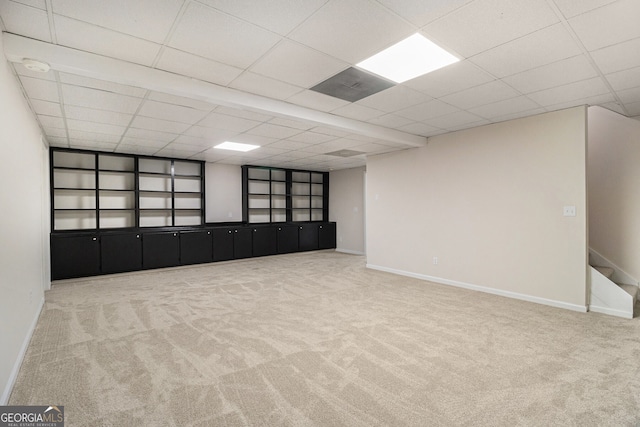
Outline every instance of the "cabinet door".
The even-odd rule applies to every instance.
[[[326,223],[318,225],[319,233],[319,249],[327,249],[336,248],[336,223]]]
[[[142,245],[139,233],[128,233],[126,234],[103,235],[101,238],[101,251],[102,273],[116,273],[121,272],[136,271],[142,269]]]
[[[96,235],[84,235],[82,236],[51,236],[50,246],[51,252],[51,272],[52,280],[91,276],[100,274],[100,249],[99,240]]]
[[[299,226],[299,251],[318,250],[318,224],[306,224]]]
[[[234,229],[234,258],[238,259],[243,258],[248,258],[252,256],[252,231],[253,229],[249,227],[239,228]]]
[[[179,236],[177,232],[164,232],[162,233],[147,233],[143,234],[143,269],[166,267],[179,265]]]
[[[279,226],[277,232],[277,252],[283,254],[281,253],[286,253],[297,252],[299,247],[298,238],[298,226]]]
[[[273,226],[268,227],[257,227],[253,228],[253,257],[258,256],[273,255],[277,253],[277,228]]]
[[[234,236],[233,229],[229,228],[217,228],[212,230],[213,244],[213,261],[219,261],[230,260],[234,258]]]
[[[182,265],[204,263],[213,261],[213,253],[212,236],[210,230],[204,230],[200,231],[196,231],[180,232],[180,260]]]

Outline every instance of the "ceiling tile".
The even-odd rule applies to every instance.
[[[478,124],[486,124],[490,122],[474,114],[464,111],[456,112],[428,120],[426,124],[442,129],[455,130],[472,126]]]
[[[395,128],[399,128],[413,123],[414,120],[403,117],[393,114],[387,114],[368,120],[368,122],[379,125],[384,127]]]
[[[122,153],[132,154],[145,155],[153,155],[157,152],[157,148],[133,145],[119,144],[115,150],[115,152]]]
[[[48,136],[47,134],[46,138],[50,146],[54,147],[58,147],[69,148],[69,145],[68,140],[66,137],[62,137]]]
[[[46,80],[36,79],[24,76],[20,76],[20,80],[25,91],[30,99],[35,99],[59,103],[59,97],[57,83]]]
[[[396,13],[417,26],[421,27],[433,21],[450,13],[473,0],[432,0],[428,1],[422,0],[406,0],[402,1],[392,0],[379,0],[379,2]]]
[[[181,146],[180,148],[171,147],[167,147],[162,149],[155,153],[156,156],[168,157],[177,158],[187,158],[198,153],[202,151],[200,147],[198,148],[190,148],[185,146]]]
[[[349,135],[349,132],[339,129],[333,127],[325,126],[317,126],[311,129],[313,132],[328,135],[339,137],[344,137]]]
[[[599,77],[589,79],[553,88],[531,93],[527,95],[531,99],[544,107],[571,101],[578,100],[592,96],[604,94],[608,93],[608,89]]]
[[[87,88],[63,84],[62,91],[65,105],[71,105],[82,106],[91,108],[132,114],[136,112],[143,99],[127,96],[101,90]]]
[[[160,45],[154,43],[83,22],[58,15],[54,15],[57,39],[58,43],[65,46],[110,57],[148,66],[152,64],[160,49]]]
[[[535,102],[524,96],[521,96],[480,106],[475,108],[469,109],[470,112],[483,118],[492,119],[514,113],[515,113],[537,109],[540,107]]]
[[[133,128],[129,128],[126,133],[125,137],[139,138],[148,139],[159,141],[167,143],[173,141],[178,135],[173,133],[169,133],[146,129]]]
[[[471,61],[490,73],[500,78],[521,72],[580,54],[582,51],[562,24],[556,24],[499,46],[474,56]]]
[[[611,46],[592,52],[591,56],[594,60],[601,71],[606,74],[640,66],[640,55],[637,54],[640,52],[640,37],[632,40]]]
[[[336,136],[323,133],[311,132],[305,132],[293,136],[286,139],[293,141],[300,142],[307,144],[316,144],[324,142],[331,140],[336,139]]]
[[[189,107],[170,104],[154,101],[146,100],[142,105],[138,112],[138,116],[142,116],[171,121],[189,124],[195,124],[206,116],[208,112]]]
[[[217,129],[200,126],[193,126],[185,132],[185,135],[193,136],[194,137],[207,139],[211,141],[212,145],[216,142],[222,142],[229,139],[234,138],[238,135],[238,132],[229,130]]]
[[[201,126],[236,132],[243,132],[253,128],[259,125],[260,121],[251,120],[218,113],[214,111],[211,113],[204,119],[197,124]]]
[[[45,126],[43,126],[43,130],[44,130],[47,136],[58,137],[65,137],[66,139],[67,133],[66,129],[58,128],[53,128]]]
[[[453,94],[441,98],[442,101],[462,109],[466,109],[515,97],[519,95],[519,93],[501,81],[495,81],[478,86]]]
[[[413,134],[427,137],[436,135],[440,134],[444,132],[443,130],[423,123],[414,123],[398,128],[398,130]]]
[[[248,134],[283,139],[291,137],[298,134],[302,132],[300,129],[295,129],[288,127],[281,126],[268,123],[265,123],[253,128],[247,132]]]
[[[226,86],[242,73],[242,69],[225,64],[175,49],[165,47],[158,62],[156,68],[220,85]]]
[[[640,102],[640,81],[635,88],[618,91],[617,94],[620,100],[625,104],[635,103]]]
[[[297,120],[277,117],[270,120],[269,119],[269,123],[286,127],[303,130],[307,130],[312,128],[317,125],[314,123],[308,122],[301,120]]]
[[[291,41],[283,40],[251,67],[251,71],[269,77],[302,87],[309,88],[347,68],[349,64],[307,47]]]
[[[65,105],[65,116],[70,119],[102,123],[119,126],[128,126],[134,115],[102,110],[98,110],[84,107],[80,107],[69,105]]]
[[[183,4],[183,0],[138,0],[134,1],[126,0],[93,1],[81,0],[52,0],[53,9],[54,13],[104,27],[140,38],[160,43],[164,41]]]
[[[625,106],[625,107],[630,116],[635,116],[640,115],[640,102],[636,102],[638,103],[634,103],[626,105]],[[637,116],[636,119],[638,119]]]
[[[614,73],[609,74],[605,76],[612,87],[616,91],[620,90],[629,89],[635,87],[640,86],[640,67],[630,69],[621,71]]]
[[[610,93],[604,93],[606,94],[597,95],[570,100],[561,102],[557,104],[553,104],[545,107],[546,111],[554,111],[573,107],[583,105],[600,105],[611,102],[615,101],[614,96]]]
[[[101,123],[90,122],[77,120],[67,119],[66,121],[69,130],[77,130],[87,132],[105,134],[121,136],[127,128],[123,126],[118,126]]]
[[[281,140],[271,143],[273,144],[269,144],[269,148],[270,147],[286,150],[296,150],[304,148],[311,144],[289,140]]]
[[[121,139],[121,144],[126,145],[146,147],[154,148],[156,150],[166,146],[168,142],[155,139],[138,138],[126,136]]]
[[[433,37],[433,41],[460,54],[466,58],[553,24],[560,21],[545,0],[476,0],[433,22],[423,28],[424,32]]]
[[[373,143],[368,143],[361,145],[355,146],[350,148],[351,150],[358,151],[369,154],[380,154],[393,151],[397,150],[391,147],[379,144]]]
[[[47,12],[33,7],[7,0],[0,1],[0,16],[8,32],[23,35],[27,37],[49,42],[52,42],[51,38],[48,19]]]
[[[364,0],[331,0],[293,32],[289,37],[308,46],[352,64],[359,62],[387,47],[399,41],[415,32],[415,27],[408,24],[396,15],[375,2]],[[384,27],[384,31],[379,30]]]
[[[228,0],[203,0],[201,1],[215,8],[262,27],[282,35],[286,35],[301,23],[326,2],[326,0],[307,0],[303,1],[295,0],[271,0],[265,2]]]
[[[247,119],[259,122],[264,122],[269,121],[273,119],[273,115],[268,115],[261,112],[257,112],[246,109],[228,107],[226,106],[219,106],[215,109],[215,113],[224,114],[230,116]]]
[[[553,0],[566,18],[570,18],[575,16],[603,6],[618,0]]]
[[[335,140],[313,145],[308,146],[301,150],[306,152],[313,153],[321,153],[323,154],[343,149],[349,149],[356,146],[363,145],[361,141],[354,140],[350,140],[345,138],[340,138]]]
[[[327,112],[348,104],[349,102],[310,90],[305,90],[288,98],[287,101],[295,104],[314,109]]]
[[[46,10],[46,1],[44,0],[11,0],[28,6],[29,6],[44,10]]]
[[[188,124],[165,120],[156,119],[142,116],[137,116],[131,123],[131,127],[140,129],[153,130],[164,132],[179,134],[183,132],[191,126]]]
[[[144,97],[147,92],[146,89],[120,84],[108,81],[95,79],[77,75],[67,73],[59,72],[60,82],[73,85],[90,88],[136,97]]]
[[[63,118],[59,117],[42,115],[37,115],[38,120],[43,127],[54,128],[65,129],[65,122]]]
[[[95,142],[118,143],[121,137],[117,135],[96,133],[78,130],[69,129],[68,133],[70,139],[86,141],[89,142]]]
[[[332,114],[336,114],[345,117],[351,118],[357,120],[361,120],[365,121],[379,116],[385,114],[383,111],[361,105],[355,104],[349,104],[331,111]]]
[[[461,61],[414,79],[405,82],[404,85],[425,93],[435,98],[437,98],[495,80],[495,78],[468,60],[466,61]]]
[[[601,107],[608,109],[611,111],[624,115],[626,115],[626,113],[620,103],[616,101],[612,102],[603,104],[600,104]]]
[[[584,55],[578,55],[571,58],[566,59],[504,78],[505,82],[517,90],[523,93],[529,93],[587,79],[599,75],[591,63]]]
[[[200,4],[196,3],[190,3],[170,41],[169,46],[240,68],[246,68],[258,59],[279,41],[280,37],[270,32]]]
[[[396,112],[397,115],[416,121],[421,121],[458,111],[458,108],[439,100],[435,99],[425,103],[419,104]]]
[[[80,140],[74,139],[70,139],[69,144],[70,148],[101,151],[113,152],[119,144],[114,143],[95,141]]]
[[[510,113],[502,116],[492,118],[491,121],[495,123],[496,122],[500,122],[525,117],[541,114],[547,112],[547,109],[539,107],[541,108],[535,108],[535,109],[517,112]]]
[[[157,101],[175,105],[189,107],[195,109],[206,111],[210,111],[217,106],[206,102],[189,98],[177,96],[161,92],[151,92],[147,98],[149,100]]]
[[[59,103],[54,102],[32,99],[30,101],[36,113],[39,114],[51,116],[62,117],[62,112]]]
[[[586,48],[591,51],[640,37],[640,25],[638,25],[638,17],[640,17],[640,2],[636,0],[620,0],[575,17],[568,21]]]
[[[229,86],[243,91],[259,95],[282,100],[286,99],[303,90],[303,88],[286,83],[250,72],[246,72],[232,82]]]
[[[390,113],[415,105],[429,101],[432,98],[425,94],[402,85],[400,85],[385,90],[363,99],[357,102],[358,104]]]
[[[183,134],[174,140],[171,144],[183,144],[191,146],[199,146],[207,148],[205,149],[211,148],[213,144],[211,140],[204,138],[195,137]]]
[[[16,72],[19,76],[24,76],[33,78],[47,80],[55,82],[56,80],[55,73],[53,69],[45,73],[39,72],[31,71],[25,68],[22,64],[18,63],[10,63],[13,65]]]

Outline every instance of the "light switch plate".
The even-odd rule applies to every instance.
[[[576,215],[576,207],[574,206],[564,206],[563,213],[564,216],[568,216],[575,217]]]

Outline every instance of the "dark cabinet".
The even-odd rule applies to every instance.
[[[253,227],[253,246],[252,256],[260,256],[273,255],[277,253],[277,228],[270,226],[268,227],[265,226],[261,227]]]
[[[217,228],[212,230],[213,244],[213,261],[222,261],[234,259],[234,236],[233,229],[229,228]]]
[[[143,236],[143,269],[167,267],[179,265],[179,256],[180,252],[179,241],[179,236],[178,232],[163,232],[159,233],[145,233]]]
[[[84,235],[82,236],[51,236],[51,275],[53,280],[90,276],[100,274],[100,245],[98,237],[94,235]]]
[[[238,228],[233,230],[234,238],[234,242],[233,246],[234,250],[234,258],[236,259],[247,258],[252,257],[252,228],[246,227]]]
[[[213,252],[212,235],[210,230],[202,230],[198,231],[186,231],[180,233],[180,261],[182,265],[204,263],[213,261]]]
[[[299,226],[299,250],[301,251],[318,250],[318,224],[305,224]]]
[[[336,248],[336,223],[324,223],[319,225],[318,226],[318,245],[319,249],[329,249]]]
[[[125,234],[115,234],[103,235],[100,239],[101,255],[102,274],[136,271],[142,269],[142,250],[141,235],[138,233],[129,233]]]
[[[281,254],[288,253],[297,252],[299,247],[298,238],[298,226],[277,226],[277,253]]]

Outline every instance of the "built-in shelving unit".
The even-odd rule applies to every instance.
[[[256,166],[243,166],[243,220],[250,223],[310,222],[328,221],[328,204],[329,174],[325,172],[304,171]]]
[[[53,231],[130,228],[143,227],[165,227],[202,225],[204,221],[204,201],[203,162],[193,161],[60,149],[51,149],[52,217]]]

